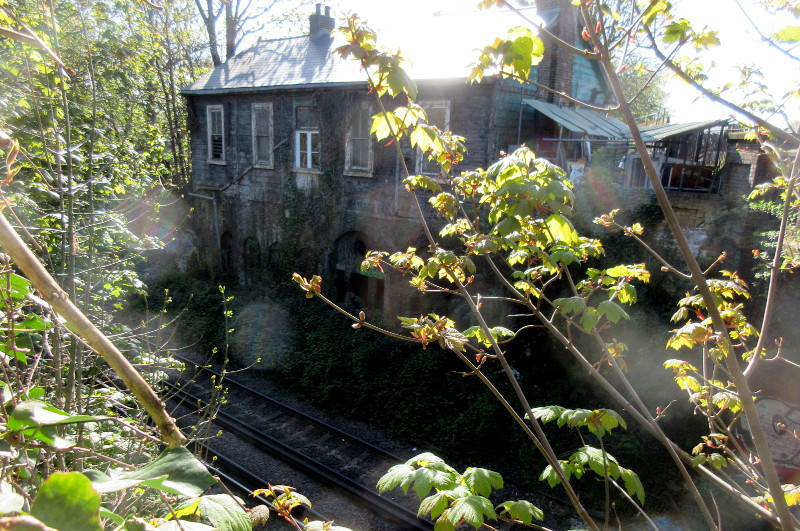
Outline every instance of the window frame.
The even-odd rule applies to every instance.
[[[251,124],[252,138],[253,160],[253,166],[259,168],[274,169],[274,140],[273,117],[273,106],[271,102],[256,102],[251,105]],[[266,111],[267,115],[266,119],[267,123],[267,134],[262,136],[267,136],[268,140],[267,145],[268,152],[265,158],[260,158],[257,128],[258,124],[257,117],[259,111]]]
[[[374,165],[374,151],[372,139],[370,132],[371,126],[372,107],[367,101],[361,101],[356,105],[353,113],[353,117],[347,131],[346,140],[345,163],[345,173],[349,175],[364,176],[372,176]],[[354,146],[354,140],[366,141],[367,155],[367,166],[354,166],[353,162]],[[366,125],[366,136],[355,137],[354,132],[355,126],[359,124],[363,120]],[[365,111],[367,116],[362,115]]]
[[[210,164],[215,164],[226,165],[225,116],[225,112],[224,105],[220,104],[206,105],[207,131],[207,162]],[[214,158],[214,136],[218,136],[212,131],[214,122],[212,116],[219,113],[219,122],[220,130],[219,134],[221,141],[221,149],[219,158]]]
[[[301,105],[294,106],[295,133],[294,136],[294,170],[302,172],[321,172],[322,161],[321,158],[321,140],[319,124],[319,115],[317,110],[311,105]],[[298,125],[298,109],[307,108],[311,109],[316,119],[316,126],[302,126]],[[313,154],[318,154],[318,163],[314,167],[313,160]],[[307,150],[302,150],[303,143],[301,141],[304,137]],[[317,150],[313,151],[314,141],[315,139]]]
[[[418,105],[423,108],[427,116],[430,109],[444,109],[445,121],[442,131],[449,131],[451,127],[450,125],[451,117],[451,100],[430,100],[418,102]],[[434,172],[425,172],[425,164],[435,164],[427,160],[427,156],[417,147],[416,156],[415,173],[419,175],[438,176],[442,172],[437,163],[437,170]],[[436,125],[429,121],[428,125]]]
[[[295,162],[294,169],[302,171],[321,171],[321,161],[319,161],[316,167],[313,163],[313,154],[320,155],[319,136],[319,129],[299,129],[295,131]],[[301,137],[305,137],[307,150],[302,150]],[[313,142],[315,136],[317,140],[317,151],[313,151]]]

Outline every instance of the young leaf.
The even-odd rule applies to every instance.
[[[152,462],[138,470],[130,472],[105,474],[97,470],[89,470],[84,473],[90,478],[95,489],[99,492],[104,493],[113,492],[141,484],[162,491],[192,497],[196,497],[202,494],[205,490],[216,482],[214,478],[189,450],[184,447],[170,449],[166,449]]]
[[[482,496],[488,497],[492,494],[492,489],[499,489],[503,488],[503,478],[499,473],[489,470],[481,468],[468,468],[463,476],[466,483],[472,491]]]
[[[414,468],[408,464],[394,465],[378,481],[377,486],[379,493],[382,493],[393,489],[401,485],[405,494],[408,490],[408,483],[407,479],[413,474]]]
[[[604,301],[599,304],[597,309],[600,316],[605,316],[610,322],[617,323],[622,318],[629,320],[629,316],[621,306],[612,301]]]
[[[800,26],[788,26],[773,34],[773,38],[779,41],[784,42],[795,42],[800,41]]]
[[[462,520],[471,525],[478,530],[483,524],[485,516],[495,520],[497,517],[493,506],[489,500],[481,496],[471,496],[455,500],[452,504],[447,519],[454,525],[458,525]]]
[[[553,304],[565,314],[576,314],[582,312],[586,307],[585,301],[580,295],[567,298],[559,298],[553,301]]]
[[[197,514],[209,520],[218,531],[252,531],[252,523],[246,511],[230,496],[226,494],[214,494],[187,500],[176,506],[176,513],[179,517]],[[184,514],[183,508],[189,509],[191,511]]]
[[[99,518],[100,496],[98,492],[93,489],[90,481],[84,476],[77,472],[58,472],[51,475],[42,485],[31,507],[31,515],[44,522],[47,526],[62,530],[102,531]]]
[[[449,500],[446,493],[440,491],[422,500],[418,512],[419,517],[430,513],[432,519],[436,519],[442,514],[449,504]]]
[[[520,521],[524,524],[530,526],[533,520],[541,521],[544,517],[543,511],[529,502],[524,500],[518,501],[506,501],[496,508],[501,510],[501,515],[507,515],[512,518]]]
[[[563,216],[556,214],[552,214],[547,219],[546,224],[549,232],[556,242],[568,245],[577,245],[578,241],[578,235],[569,220]]]

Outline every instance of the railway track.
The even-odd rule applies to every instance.
[[[251,447],[274,456],[283,463],[337,489],[341,489],[387,521],[391,529],[411,529],[430,530],[433,526],[431,521],[417,517],[416,511],[378,494],[374,486],[378,478],[391,466],[405,460],[356,436],[343,431],[226,376],[223,384],[228,390],[224,403],[213,420],[213,424]],[[173,399],[195,412],[206,405],[211,395],[211,385],[202,385],[199,378],[193,378],[189,384],[172,385]],[[266,481],[246,465],[239,464],[211,444],[210,448],[217,455],[223,471],[230,471],[247,490],[266,486]],[[206,374],[218,386],[221,374],[188,358],[178,357],[183,362]]]

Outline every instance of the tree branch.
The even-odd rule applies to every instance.
[[[163,403],[154,391],[106,336],[95,327],[91,322],[69,299],[66,294],[23,242],[9,223],[4,215],[0,215],[0,244],[48,303],[60,314],[77,334],[86,339],[87,343],[106,361],[136,397],[156,424],[165,442],[171,447],[182,446],[187,440],[167,412]]]

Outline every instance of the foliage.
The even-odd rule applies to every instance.
[[[506,327],[491,326],[484,318],[486,304],[514,304],[555,337],[594,380],[665,447],[710,528],[719,525],[687,469],[687,463],[748,510],[788,530],[792,524],[746,377],[764,354],[763,333],[770,320],[765,315],[760,334],[747,320],[741,300],[749,295],[736,273],[713,274],[726,255],[701,268],[690,248],[651,163],[644,166],[689,274],[672,264],[643,240],[644,227],[641,223],[620,224],[614,212],[597,217],[597,224],[615,229],[642,246],[661,266],[661,270],[696,285],[696,293],[685,296],[674,319],[683,323],[668,342],[668,347],[702,350],[703,372],[684,361],[667,362],[680,387],[690,392],[690,399],[708,419],[709,433],[690,455],[671,442],[658,423],[666,408],[656,407],[654,416],[625,370],[623,355],[628,347],[613,336],[613,326],[631,319],[623,305],[637,301],[636,282],[648,282],[651,276],[644,263],[591,267],[586,263],[604,252],[600,241],[580,235],[570,220],[574,197],[565,173],[523,147],[488,168],[454,174],[464,146],[462,138],[428,127],[414,103],[418,88],[403,71],[403,58],[378,47],[376,35],[352,15],[341,32],[348,42],[339,52],[360,61],[381,109],[373,118],[372,133],[396,146],[402,136],[423,149],[441,165],[440,179],[408,174],[404,180],[427,236],[429,248],[395,253],[369,252],[363,267],[393,268],[407,276],[413,289],[459,296],[476,323],[468,328],[439,313],[418,317],[399,317],[403,327],[412,330],[409,340],[424,347],[435,341],[467,366],[466,373],[486,384],[549,464],[542,478],[563,486],[574,508],[590,528],[598,528],[568,481],[590,469],[604,477],[606,488],[606,525],[610,508],[608,485],[621,478],[629,494],[645,501],[639,476],[624,468],[604,449],[603,434],[626,421],[603,410],[569,410],[559,407],[533,409],[509,361],[514,352],[500,346],[500,340],[517,334]],[[702,68],[674,56],[681,47],[700,50],[720,44],[715,31],[695,28],[690,21],[673,17],[668,2],[619,3],[626,11],[601,2],[580,2],[588,51],[575,48],[539,28],[542,38],[599,64],[608,80],[643,161],[651,158],[637,133],[635,119],[618,75],[634,40],[650,50],[662,65],[697,86],[705,79]],[[476,82],[488,73],[528,82],[531,66],[540,60],[544,47],[528,32],[514,30],[482,51],[469,77]],[[448,478],[454,473],[437,458],[429,468],[425,462],[392,469],[378,488],[419,486],[421,498],[433,488],[453,490]],[[584,445],[567,460],[559,460],[538,420],[585,427],[599,438],[600,449]],[[746,460],[730,435],[737,413],[747,418],[754,444]],[[506,375],[525,418],[518,413],[487,375],[493,367]],[[796,146],[799,138],[748,112],[747,105],[736,108],[775,136]],[[308,296],[332,304],[325,296],[321,277],[294,278]],[[486,282],[475,279],[486,271],[506,289],[506,297],[475,293]],[[454,496],[439,494],[423,501],[422,508],[441,517]],[[423,211],[422,200],[426,198],[445,226],[436,235]],[[477,527],[491,511],[477,501],[466,520]],[[796,166],[788,174],[783,215],[794,210],[790,202]],[[734,463],[747,483],[717,472],[725,462]],[[358,329],[364,327],[396,335],[344,311]],[[770,492],[774,506],[763,507],[755,503]],[[466,518],[460,512],[458,518],[445,518],[446,525],[455,525]],[[757,461],[764,465],[757,471],[750,463]],[[790,29],[779,38],[792,38]],[[485,262],[485,271],[474,263]]]
[[[406,495],[411,487],[421,500],[419,516],[429,515],[435,522],[435,530],[452,530],[459,525],[468,524],[477,529],[484,525],[486,519],[496,520],[500,518],[530,525],[533,520],[543,520],[543,514],[541,510],[528,502],[522,501],[506,501],[495,507],[489,499],[494,489],[503,489],[503,477],[495,472],[480,468],[469,468],[460,474],[435,455],[428,453],[424,453],[409,459],[405,464],[393,466],[378,482],[377,486],[380,493],[400,487]]]
[[[637,122],[645,122],[660,119],[669,113],[666,107],[667,94],[665,90],[665,76],[659,72],[659,65],[633,56],[628,56],[620,68],[619,77],[624,94],[631,103],[631,110]]]
[[[0,5],[0,80],[3,96],[0,100],[0,146],[6,153],[2,196],[3,212],[17,222],[43,260],[60,279],[64,292],[44,270],[3,219],[2,292],[2,434],[6,442],[2,454],[2,527],[47,529],[153,528],[142,519],[186,517],[161,528],[212,529],[203,520],[221,529],[250,530],[253,524],[242,506],[227,496],[203,496],[203,492],[217,482],[191,452],[179,444],[185,440],[146,381],[69,300],[74,301],[130,349],[131,358],[150,361],[152,383],[173,360],[144,346],[155,337],[112,322],[112,310],[121,309],[125,293],[145,291],[134,270],[142,250],[159,246],[158,240],[128,227],[130,215],[144,215],[155,206],[136,201],[185,167],[177,128],[172,128],[174,142],[168,151],[155,128],[174,126],[181,112],[174,106],[179,73],[174,64],[154,70],[154,66],[172,61],[181,21],[172,2],[155,14],[137,3],[67,3]],[[147,422],[150,413],[170,448],[162,451]],[[171,18],[176,23],[158,34],[150,28]],[[110,372],[85,341],[106,357],[114,370]],[[178,515],[170,503],[186,497],[191,499],[177,507],[187,510]],[[115,388],[124,381],[132,391]],[[165,423],[178,433],[166,435]],[[31,279],[16,274],[17,266]]]

